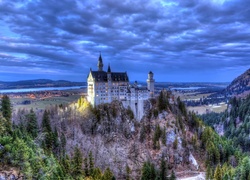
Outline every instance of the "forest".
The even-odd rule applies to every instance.
[[[140,179],[144,180],[148,179],[153,180],[159,179],[164,180],[172,180],[176,179],[176,165],[170,163],[167,157],[171,157],[171,152],[178,151],[180,148],[196,154],[203,158],[206,171],[206,178],[218,180],[227,179],[237,179],[244,180],[250,178],[250,159],[244,142],[243,147],[236,135],[225,131],[225,136],[219,136],[210,125],[212,124],[203,117],[197,117],[193,112],[188,112],[183,102],[178,97],[172,105],[169,101],[170,92],[162,91],[159,97],[150,101],[151,106],[146,114],[144,119],[140,122],[135,121],[132,112],[129,108],[125,110],[119,108],[117,104],[107,104],[93,108],[81,97],[77,103],[78,113],[73,109],[68,106],[58,106],[37,113],[32,110],[21,110],[16,113],[12,113],[10,98],[6,95],[1,98],[0,129],[0,163],[1,169],[7,169],[13,167],[18,171],[18,176],[27,179],[98,179],[109,180],[116,179],[118,174],[119,178],[128,180],[137,177],[132,174],[136,173],[139,174]],[[93,157],[102,158],[91,151],[87,153],[82,151],[82,146],[88,146],[88,143],[82,140],[82,136],[78,138],[77,126],[84,136],[92,137],[102,136],[106,143],[115,142],[115,138],[114,133],[126,140],[133,141],[139,146],[149,144],[149,150],[160,155],[159,161],[155,161],[148,159],[138,165],[139,172],[134,172],[134,166],[125,163],[121,175],[119,175],[113,165],[108,163],[104,165],[102,163],[94,164],[100,160]],[[232,99],[230,112],[215,116],[224,119],[224,123],[236,131],[241,127],[239,134],[246,134],[247,124],[248,103],[249,97],[245,100]],[[177,136],[171,144],[167,143],[169,139],[168,133],[170,128],[174,128],[175,134],[180,135],[181,139]],[[163,113],[176,117],[172,124],[166,120],[158,120]],[[136,146],[133,146],[132,158],[141,157],[135,154],[139,152]],[[165,147],[170,147],[168,155],[163,152]],[[231,122],[226,120],[229,116],[237,120]],[[80,141],[72,141],[77,138],[81,139],[81,143],[74,143]],[[191,134],[190,139],[186,134]],[[74,147],[70,147],[73,143]]]

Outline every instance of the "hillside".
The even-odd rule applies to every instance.
[[[162,91],[157,99],[152,99],[145,104],[145,115],[141,121],[135,120],[131,109],[125,109],[120,101],[115,101],[110,104],[103,104],[93,108],[84,98],[80,98],[77,103],[69,105],[51,106],[45,111],[39,111],[35,113],[31,111],[20,110],[12,115],[13,125],[11,130],[9,118],[10,114],[3,109],[3,117],[0,116],[0,148],[1,167],[17,168],[21,167],[20,172],[24,177],[43,178],[58,178],[67,177],[67,179],[103,179],[108,180],[115,179],[159,179],[166,180],[166,176],[171,176],[171,180],[175,179],[175,176],[180,177],[196,176],[205,175],[199,172],[207,171],[206,176],[212,178],[220,171],[221,177],[238,179],[249,172],[242,172],[242,164],[250,162],[244,155],[233,146],[232,142],[227,141],[219,136],[209,127],[205,126],[201,120],[193,113],[187,111],[184,103],[180,101],[180,98],[171,98],[170,92]],[[2,168],[0,173],[6,169]]]
[[[224,94],[228,96],[238,95],[245,96],[245,95],[250,93],[250,69],[248,69],[248,70],[238,77],[232,81],[232,83],[224,90]]]
[[[125,109],[120,101],[115,101],[110,104],[103,104],[93,109],[83,97],[77,103],[62,107],[51,107],[49,111],[52,129],[56,128],[59,136],[65,135],[66,139],[66,150],[69,154],[73,153],[75,147],[78,146],[82,151],[84,157],[87,157],[90,152],[93,154],[94,164],[103,171],[108,167],[111,169],[117,179],[125,179],[127,166],[131,171],[131,178],[140,179],[142,166],[147,161],[154,164],[156,169],[160,169],[160,164],[162,157],[168,166],[169,176],[172,170],[181,176],[187,171],[205,171],[204,158],[205,151],[198,152],[191,142],[194,134],[182,116],[181,118],[181,113],[177,106],[173,104],[166,107],[160,112],[158,110],[156,101],[147,102],[145,108],[147,109],[144,118],[140,122],[134,119],[133,112],[129,109]],[[13,118],[19,123],[18,117],[23,117],[26,112],[19,111]],[[36,115],[41,118],[42,114]],[[180,116],[176,116],[178,111]],[[177,112],[173,114],[172,110]]]
[[[47,79],[37,79],[35,80],[26,80],[22,81],[6,82],[0,81],[0,89],[13,89],[26,88],[30,88],[47,87],[60,87],[77,86],[82,86],[86,85],[86,83],[80,82],[72,82],[63,80],[59,80],[55,81]]]
[[[214,127],[217,132],[218,133],[230,139],[233,139],[236,146],[241,147],[242,150],[246,152],[249,151],[250,147],[250,143],[249,139],[250,135],[250,95],[249,95],[245,98],[238,98],[234,97],[234,98],[230,100],[228,107],[226,111],[222,113],[211,113],[202,115],[201,117],[204,121],[204,122],[213,127]]]

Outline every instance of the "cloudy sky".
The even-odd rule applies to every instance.
[[[250,0],[125,0],[121,1],[115,0],[6,0],[0,0],[0,81],[11,81],[29,79],[47,78],[56,80],[61,79],[75,81],[85,81],[91,66],[95,71],[100,51],[102,54],[105,70],[110,62],[112,71],[127,71],[131,81],[136,80],[145,81],[147,74],[150,70],[154,72],[156,80],[171,82],[175,81],[188,82],[202,81],[207,82],[229,82],[242,73],[250,67]]]

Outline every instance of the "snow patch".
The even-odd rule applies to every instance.
[[[192,154],[191,152],[189,156],[189,161],[195,166],[198,171],[199,167],[199,166],[196,160]]]
[[[165,111],[163,111],[163,112],[159,114],[159,118],[161,119],[165,119],[165,117],[169,114]]]
[[[166,141],[167,145],[168,145],[172,144],[175,140],[176,135],[174,131],[171,131],[167,133],[167,139],[166,137],[167,141],[166,139],[167,143]]]
[[[135,132],[135,127],[133,123],[130,127],[131,132]]]

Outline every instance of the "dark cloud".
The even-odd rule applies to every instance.
[[[33,0],[29,1],[18,0],[14,1],[0,0],[0,23],[1,27],[0,36],[0,79],[16,79],[15,73],[24,74],[18,78],[30,79],[34,77],[49,77],[54,80],[60,78],[79,81],[84,81],[86,77],[90,67],[95,68],[100,51],[102,52],[105,65],[111,64],[112,70],[117,71],[126,71],[131,75],[130,80],[144,80],[148,71],[151,70],[155,72],[156,80],[161,81],[229,81],[250,67],[250,21],[248,17],[250,16],[249,2],[244,0],[178,0],[137,1],[127,0],[123,1],[107,0],[83,1],[79,0],[49,0],[37,1]]]

